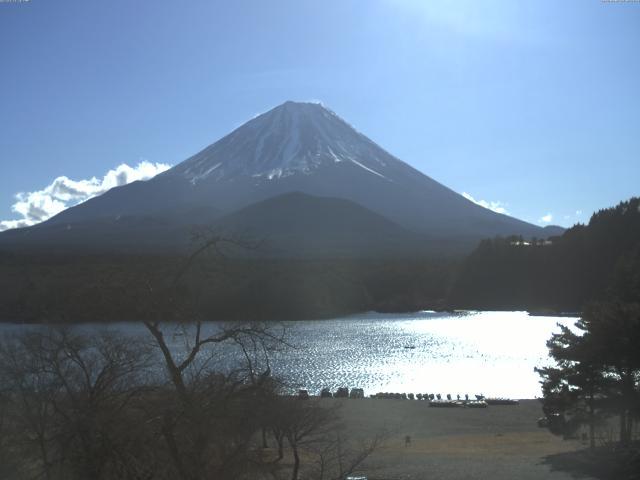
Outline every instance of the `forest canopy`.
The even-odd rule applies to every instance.
[[[587,225],[577,224],[562,235],[545,241],[536,239],[527,240],[520,237],[485,239],[463,263],[457,274],[448,299],[448,304],[457,308],[484,309],[525,309],[531,311],[549,311],[580,312],[588,302],[605,298],[613,282],[618,282],[621,289],[628,288],[631,283],[639,281],[640,235],[640,198],[635,197],[621,203],[615,207],[601,210],[594,214]]]

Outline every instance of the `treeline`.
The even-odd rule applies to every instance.
[[[561,236],[552,238],[548,241],[522,239],[518,237],[499,238],[484,240],[460,267],[448,298],[448,304],[457,308],[490,309],[521,309],[545,311],[581,311],[587,302],[605,298],[608,289],[619,274],[639,275],[640,241],[640,198],[633,198],[612,208],[601,210],[593,215],[588,225],[576,225]]]
[[[181,305],[187,304],[196,317],[217,320],[272,320],[324,318],[365,311],[407,311],[442,307],[453,270],[452,261],[425,258],[409,259],[347,259],[319,260],[243,258],[221,255],[212,250],[191,263],[189,257],[174,255],[41,255],[0,254],[0,318],[4,321],[62,323],[103,321],[144,320],[157,313],[157,305],[149,305],[147,291],[172,287],[172,298]]]

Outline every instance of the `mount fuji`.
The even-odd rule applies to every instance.
[[[534,225],[481,207],[393,156],[321,104],[287,102],[251,120],[183,162],[147,181],[140,181],[116,188],[63,212],[40,225],[0,233],[0,245],[82,247],[109,250],[183,247],[189,227],[205,224],[228,230],[232,228],[277,238],[281,245],[309,244],[311,237],[324,248],[339,245],[339,249],[358,251],[383,239],[387,249],[421,245],[427,250],[441,250],[443,245],[452,250],[469,250],[482,238],[511,234],[543,238],[560,231]],[[321,242],[326,233],[332,240]],[[316,228],[299,228],[302,223]]]

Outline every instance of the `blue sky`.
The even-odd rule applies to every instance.
[[[0,220],[21,218],[12,209],[17,192],[40,192],[62,175],[78,181],[99,177],[92,184],[97,190],[110,183],[101,177],[124,163],[135,168],[140,161],[174,165],[256,115],[287,100],[319,100],[387,150],[454,190],[536,224],[552,223],[568,226],[640,192],[640,3],[592,0],[566,1],[444,1],[400,0],[246,1],[74,0],[25,0],[0,4]]]

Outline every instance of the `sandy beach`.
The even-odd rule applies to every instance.
[[[477,479],[508,480],[546,479],[565,480],[573,478],[569,473],[554,471],[545,462],[545,456],[585,448],[579,441],[566,441],[537,426],[536,420],[542,416],[540,401],[524,400],[515,406],[490,406],[485,409],[455,408],[430,408],[425,401],[365,399],[361,400],[330,400],[326,402],[341,402],[341,413],[348,428],[353,434],[372,436],[385,429],[391,432],[383,447],[374,453],[359,470],[371,480],[395,479]],[[410,444],[405,445],[405,436],[411,436]]]

